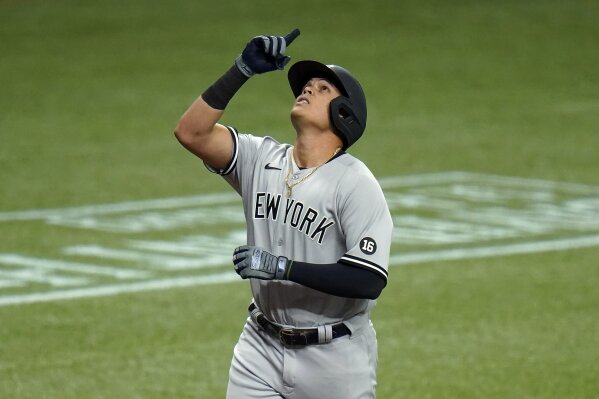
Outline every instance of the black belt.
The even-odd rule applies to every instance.
[[[265,330],[271,333],[282,342],[285,346],[305,346],[319,343],[319,328],[290,328],[280,326],[268,320],[259,310],[255,315],[256,322]],[[351,335],[351,332],[347,326],[343,323],[339,323],[331,326],[332,334],[331,339],[342,337],[346,335]],[[252,313],[257,307],[253,302],[249,307],[249,312]]]

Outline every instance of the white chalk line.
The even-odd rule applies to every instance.
[[[382,188],[415,187],[433,184],[443,184],[481,182],[502,185],[523,187],[528,189],[533,188],[549,190],[559,189],[577,193],[588,194],[595,194],[599,193],[599,186],[576,183],[545,180],[532,178],[505,176],[472,172],[454,171],[431,173],[400,176],[393,176],[381,177],[378,180]]]
[[[581,237],[519,243],[502,245],[496,245],[483,247],[463,248],[456,248],[443,250],[397,254],[390,257],[390,265],[404,265],[431,262],[459,260],[465,259],[480,258],[547,252],[577,249],[599,246],[599,235]]]
[[[88,215],[105,215],[139,211],[140,209],[149,210],[168,209],[204,205],[228,203],[241,201],[238,194],[233,192],[219,192],[193,196],[143,200],[117,203],[112,203],[53,209],[39,209],[19,211],[0,212],[0,222],[26,220],[34,220],[73,217],[80,217]],[[599,193],[599,187],[595,186],[574,183],[549,181],[545,180],[484,174],[471,172],[449,171],[447,172],[435,172],[411,175],[382,177],[378,179],[383,188],[395,188],[407,186],[418,186],[442,183],[470,182],[474,179],[488,183],[492,183],[516,185],[529,188],[534,187],[548,189],[565,189],[577,192],[588,193]]]
[[[233,272],[223,273],[145,281],[126,284],[118,284],[38,293],[13,295],[0,297],[0,307],[5,306],[96,297],[165,289],[218,284],[243,281]],[[502,256],[577,249],[599,246],[599,235],[580,237],[481,247],[395,254],[390,259],[390,266],[405,265],[422,263]]]
[[[86,264],[77,262],[61,261],[55,261],[48,259],[29,256],[25,256],[17,254],[0,254],[0,264],[4,264],[17,266],[24,266],[36,269],[51,270],[61,270],[70,272],[94,274],[110,276],[119,279],[124,279],[143,278],[149,275],[144,271],[101,265]]]
[[[149,210],[168,209],[204,205],[219,204],[237,201],[241,202],[239,195],[232,192],[221,192],[192,196],[133,201],[127,202],[90,205],[75,207],[48,209],[37,209],[22,211],[0,212],[0,222],[9,221],[35,220],[70,217],[80,217],[90,215],[99,215],[135,212],[141,210]]]
[[[23,304],[87,298],[93,297],[110,296],[127,293],[133,293],[154,290],[162,290],[176,288],[217,284],[236,281],[240,280],[236,273],[232,272],[190,277],[190,276],[138,282],[127,284],[120,284],[97,286],[89,288],[84,288],[18,295],[6,296],[0,297],[0,306],[17,305]]]

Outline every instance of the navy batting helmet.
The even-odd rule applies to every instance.
[[[367,116],[366,100],[362,87],[354,76],[345,68],[335,65],[326,65],[316,61],[304,60],[296,63],[289,69],[288,78],[293,93],[297,98],[301,93],[306,83],[313,78],[323,78],[334,84],[342,95],[331,101],[329,108],[332,130],[343,140],[343,150],[347,149],[361,137],[365,129]]]

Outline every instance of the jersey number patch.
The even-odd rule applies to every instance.
[[[366,237],[361,240],[360,244],[360,248],[363,253],[369,255],[371,255],[375,253],[377,249],[377,245],[373,238],[367,237]]]

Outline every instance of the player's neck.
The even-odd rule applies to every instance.
[[[342,144],[336,135],[332,137],[324,135],[319,137],[315,136],[298,136],[293,152],[294,159],[297,165],[302,168],[309,168],[316,167],[330,160],[334,155],[338,149],[342,147]]]

